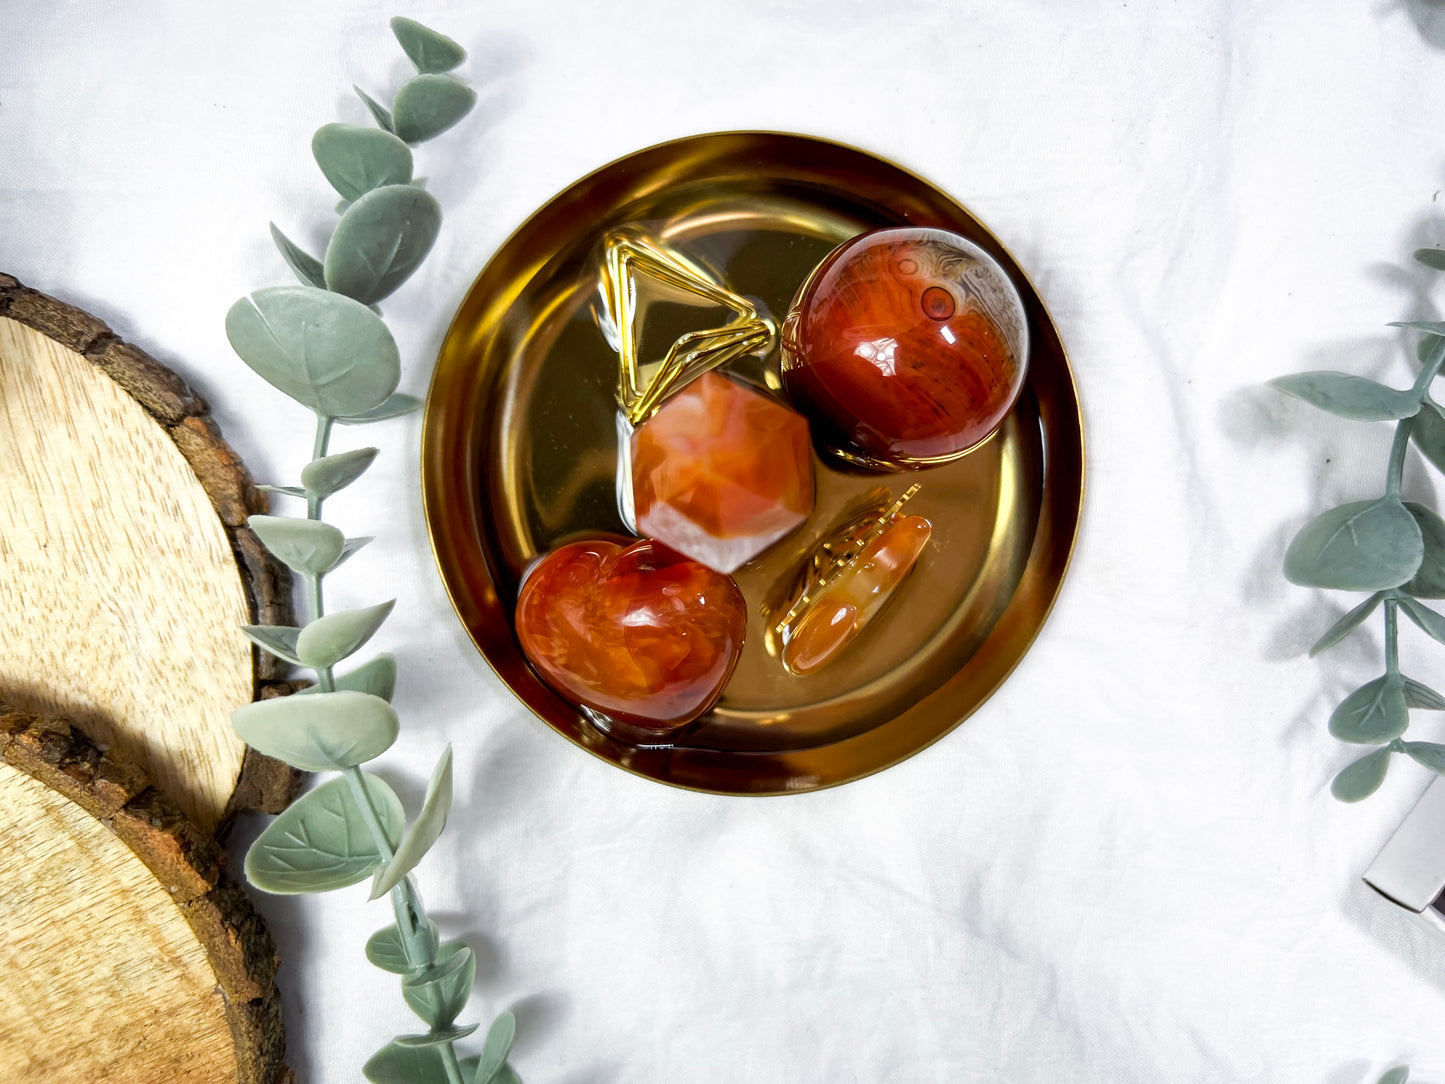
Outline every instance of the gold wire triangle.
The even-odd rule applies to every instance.
[[[770,349],[776,340],[776,327],[747,300],[722,286],[703,268],[667,246],[636,230],[617,230],[605,237],[601,284],[607,319],[615,333],[620,366],[618,399],[632,426],[640,425],[672,393],[704,373],[743,355]],[[724,326],[689,332],[674,341],[651,380],[643,386],[636,322],[637,278],[644,275],[663,285],[733,311],[734,319]]]

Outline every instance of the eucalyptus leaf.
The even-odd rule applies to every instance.
[[[413,156],[407,144],[389,130],[331,122],[317,130],[312,139],[313,156],[325,177],[345,200],[354,201],[373,189],[387,185],[408,184],[413,178]]]
[[[1337,372],[1307,372],[1285,376],[1269,381],[1269,385],[1336,415],[1355,420],[1397,420],[1415,415],[1421,407],[1421,392],[1394,389],[1365,378]]]
[[[272,238],[284,260],[302,283],[314,287],[325,288],[324,273],[322,263],[289,240],[272,222],[269,227]]]
[[[334,211],[338,216],[343,214],[349,209],[352,204],[351,200],[342,199],[338,201],[334,206]]]
[[[1423,248],[1415,250],[1413,254],[1415,260],[1433,269],[1440,270],[1445,270],[1445,251],[1437,248]]]
[[[522,1084],[521,1078],[510,1064],[505,1064],[491,1078],[490,1084]]]
[[[403,940],[398,928],[393,925],[376,932],[368,940],[365,950],[368,959],[374,966],[395,974],[404,975],[413,970],[406,953]],[[436,927],[428,921],[426,925],[431,943],[435,945],[437,937]]]
[[[1389,326],[1420,331],[1426,334],[1445,338],[1445,321],[1395,321],[1389,322]]]
[[[1424,551],[1421,531],[1412,515],[1397,497],[1387,496],[1377,500],[1354,502],[1325,512],[1305,526],[1293,539],[1284,558],[1285,577],[1300,585],[1349,590],[1376,590],[1398,586],[1411,578],[1421,566]]]
[[[232,713],[232,724],[239,736],[256,750],[306,771],[341,770],[376,758],[393,744],[398,734],[398,717],[389,703],[377,696],[345,690],[300,697],[283,697],[244,705]]]
[[[1403,690],[1408,708],[1426,710],[1445,710],[1445,697],[1431,688],[1418,681],[1405,677],[1403,681]]]
[[[451,1084],[441,1054],[437,1047],[408,1047],[392,1042],[372,1056],[362,1067],[363,1075],[374,1084]],[[475,1058],[462,1059],[464,1081],[468,1079],[466,1074],[476,1062]]]
[[[403,979],[403,990],[419,990],[439,984],[464,970],[470,957],[475,958],[470,947],[460,942],[450,942],[440,947],[437,961],[432,965],[422,970],[410,974]]]
[[[234,350],[252,369],[278,389],[322,415],[335,417],[363,414],[385,403],[395,390],[400,374],[400,354],[387,326],[363,304],[338,294],[305,286],[264,288],[235,303],[226,316],[226,332]]]
[[[464,1026],[450,1025],[433,1029],[429,1033],[398,1036],[394,1041],[399,1045],[407,1047],[419,1047],[436,1046],[466,1038],[479,1029],[478,1023]]]
[[[1401,1066],[1390,1070],[1381,1077],[1377,1084],[1407,1084],[1409,1078],[1410,1070],[1409,1066]]]
[[[329,667],[352,654],[367,642],[386,620],[394,605],[393,600],[366,608],[335,612],[311,622],[301,630],[297,640],[297,654],[303,665],[319,669]]]
[[[1400,675],[1387,673],[1351,693],[1333,712],[1329,721],[1329,731],[1343,741],[1359,744],[1372,744],[1390,741],[1400,736],[1408,726],[1408,712],[1403,690],[1403,680]]]
[[[1400,742],[1401,751],[1408,755],[1418,763],[1436,773],[1445,775],[1445,745],[1427,742]]]
[[[379,448],[368,447],[325,456],[314,460],[301,470],[301,483],[308,494],[322,498],[327,497],[351,484],[367,470],[378,454]]]
[[[435,768],[428,785],[423,806],[415,822],[410,825],[387,865],[376,873],[370,899],[380,898],[398,884],[420,861],[434,844],[445,827],[452,799],[452,752],[449,744]]]
[[[437,965],[425,972],[409,972],[403,979],[403,996],[415,1013],[433,1027],[445,1026],[453,1021],[467,1005],[475,979],[476,961],[474,952],[463,941],[444,942],[437,950]],[[433,972],[436,977],[426,978]]]
[[[1445,360],[1445,336],[1437,335],[1422,335],[1417,345],[1417,355],[1423,367],[1430,366]],[[1425,403],[1437,412],[1445,416],[1445,409],[1431,397],[1428,390],[1424,397]]]
[[[1309,650],[1309,656],[1313,657],[1322,651],[1342,640],[1346,635],[1361,624],[1377,607],[1384,597],[1383,592],[1376,592],[1344,615],[1321,636]]]
[[[365,424],[399,416],[414,412],[422,406],[422,401],[417,397],[403,393],[398,393],[389,397],[383,404],[369,411],[349,416],[337,416],[336,421],[342,424],[350,425]]]
[[[327,891],[346,887],[367,878],[382,859],[345,779],[331,780],[296,800],[267,827],[250,848],[245,859],[245,874],[252,885],[272,894],[294,894]],[[362,776],[386,834],[393,840],[402,832],[406,816],[398,798],[384,782],[375,776]]]
[[[339,567],[358,551],[374,540],[373,536],[362,536],[346,539],[342,551],[336,563],[332,566],[333,570]]]
[[[1388,745],[1372,752],[1353,762],[1336,775],[1331,787],[1332,794],[1338,800],[1351,803],[1359,801],[1373,794],[1383,782],[1389,765],[1390,757],[1393,751]]]
[[[515,1038],[516,1024],[514,1014],[509,1011],[505,1011],[497,1016],[489,1028],[484,1043],[476,1075],[472,1084],[488,1084],[505,1063],[510,1052]]]
[[[296,665],[303,665],[296,653],[297,639],[301,630],[295,627],[286,626],[242,625],[241,630],[251,641],[278,658]]]
[[[355,670],[334,678],[336,689],[366,693],[390,702],[394,692],[397,673],[395,657],[388,653],[383,653]],[[291,695],[317,694],[320,686],[311,685],[299,690]]]
[[[329,243],[323,263],[327,287],[368,305],[389,296],[413,273],[431,249],[441,226],[441,209],[435,198],[423,190],[405,184],[380,187],[360,197],[343,215]]]
[[[469,87],[447,76],[438,74],[421,74],[406,82],[398,92],[393,103],[395,133],[408,144],[414,144],[431,139],[456,124],[471,110],[476,100],[476,92]]]
[[[248,525],[272,554],[293,570],[305,574],[312,574],[328,571],[340,557],[345,540],[341,531],[329,524],[314,520],[264,515],[253,515],[248,518]]]
[[[1445,644],[1445,617],[1435,611],[1412,599],[1401,599],[1400,604],[1415,623],[1434,639]]]
[[[308,495],[303,488],[297,487],[270,485],[257,485],[257,489],[268,493],[272,493],[305,499]]]
[[[380,128],[389,133],[395,134],[395,126],[392,115],[384,106],[377,102],[358,86],[353,85],[353,89],[365,105]]]
[[[1436,469],[1445,472],[1445,421],[1435,409],[1428,409],[1420,412],[1416,417],[1411,429],[1411,439],[1417,448]]]
[[[1405,506],[1415,520],[1421,531],[1424,553],[1421,565],[1413,577],[1402,586],[1402,590],[1414,596],[1424,598],[1445,598],[1445,521],[1429,507],[1413,502],[1406,502]],[[1418,425],[1428,412],[1423,412],[1414,424]]]
[[[411,19],[403,17],[394,17],[390,22],[394,35],[404,51],[422,73],[437,73],[451,70],[463,62],[467,55],[464,49],[454,40]]]

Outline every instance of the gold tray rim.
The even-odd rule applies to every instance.
[[[569,743],[630,774],[685,791],[728,796],[771,797],[829,789],[867,778],[919,754],[958,728],[996,693],[1031,650],[1056,605],[1072,565],[1081,527],[1087,472],[1087,448],[1077,382],[1066,345],[1034,282],[1013,254],[969,207],[934,183],[884,155],[826,137],[779,130],[731,129],[674,138],[625,153],[586,173],[540,204],[494,251],[462,297],[442,339],[424,402],[419,469],[424,519],[430,548],[453,611],[483,660],[513,696]],[[693,749],[638,749],[617,743],[583,726],[577,709],[541,682],[521,656],[510,618],[501,610],[495,578],[483,545],[484,588],[480,601],[466,594],[463,569],[451,541],[457,524],[448,522],[446,505],[451,488],[445,481],[449,433],[443,423],[448,389],[465,354],[458,341],[479,289],[525,239],[566,201],[635,161],[671,152],[676,155],[711,143],[735,140],[811,144],[860,158],[901,176],[961,215],[1002,254],[1005,266],[1025,287],[1025,304],[1045,322],[1057,345],[1062,383],[1059,390],[1071,432],[1053,433],[1040,410],[1045,449],[1045,474],[1040,507],[1063,486],[1067,522],[1058,524],[1048,553],[1057,571],[1043,588],[1031,627],[1013,639],[1011,659],[961,712],[917,741],[873,759],[868,754],[881,732],[895,728],[904,715],[829,745],[767,753]],[[805,774],[776,787],[712,786],[671,777],[666,769],[674,756],[687,755],[693,759],[786,764],[822,750],[843,749],[858,755],[854,766],[824,780]],[[500,660],[466,611],[476,604],[498,611],[516,658]],[[1042,515],[1019,583],[979,651],[996,637],[1039,558]],[[483,327],[491,334],[513,300],[483,306]],[[1077,461],[1071,478],[1050,477],[1059,454]],[[914,706],[939,698],[956,678],[952,678]],[[546,263],[546,258],[530,260],[532,275]],[[530,681],[513,680],[518,664]],[[1061,449],[1057,437],[1073,437]],[[1025,387],[1034,390],[1034,372]]]

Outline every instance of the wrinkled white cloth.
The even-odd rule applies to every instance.
[[[446,933],[470,937],[482,960],[472,1018],[512,1006],[521,1024],[514,1062],[529,1084],[679,1084],[683,1082],[1372,1083],[1389,1064],[1413,1061],[1418,1081],[1445,1081],[1445,946],[1391,911],[1358,878],[1428,781],[1403,763],[1365,805],[1336,804],[1327,783],[1354,754],[1324,732],[1329,707],[1379,666],[1379,629],[1315,662],[1303,650],[1350,600],[1288,586],[1279,573],[1285,541],[1313,511],[1380,490],[1389,428],[1334,421],[1260,387],[1273,374],[1328,367],[1404,382],[1411,371],[1392,321],[1433,313],[1439,279],[1408,259],[1415,246],[1445,242],[1445,8],[1436,0],[1132,0],[1128,2],[779,0],[415,2],[407,12],[467,44],[480,107],[467,126],[417,154],[448,216],[434,255],[386,308],[407,362],[403,388],[420,394],[450,315],[490,253],[528,213],[576,177],[632,149],[688,133],[751,127],[816,133],[875,150],[927,176],[968,204],[1011,248],[1039,286],[1072,355],[1085,413],[1090,483],[1077,555],[1056,611],[1019,670],[968,724],[898,768],[833,791],[757,801],[685,793],[628,776],[574,749],[516,703],[480,659],[452,614],[428,549],[418,493],[418,418],[368,431],[385,449],[367,480],[328,505],[347,532],[379,536],[332,582],[337,604],[401,599],[379,642],[401,658],[403,738],[380,764],[413,807],[445,740],[456,746],[457,799],[450,827],[418,877]],[[335,199],[310,160],[310,132],[331,119],[365,120],[350,84],[393,89],[409,69],[387,30],[388,4],[11,1],[0,24],[0,270],[96,313],[192,381],[260,480],[289,481],[309,453],[309,423],[237,362],[222,333],[225,308],[250,288],[289,281],[265,231],[268,219],[318,249]],[[317,898],[258,900],[281,947],[290,1063],[315,1084],[359,1080],[362,1060],[391,1034],[415,1028],[393,978],[365,963],[363,939],[390,919],[360,888]],[[1445,683],[1445,652],[1405,629],[1406,669]],[[1432,500],[1441,479],[1412,461],[1407,486]],[[1441,738],[1440,721],[1419,715],[1415,733]]]

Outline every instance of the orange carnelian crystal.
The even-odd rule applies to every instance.
[[[797,622],[782,651],[782,660],[789,671],[803,676],[836,659],[884,605],[911,569],[931,536],[932,526],[921,516],[912,515],[898,518],[862,550],[799,614]]]
[[[515,624],[522,650],[546,681],[569,699],[619,724],[620,735],[635,741],[660,739],[693,721],[716,703],[740,656],[746,627],[746,602],[732,579],[646,539],[625,547],[607,539],[575,542],[549,553],[531,569],[520,589]]]
[[[791,401],[812,419],[818,440],[845,459],[882,469],[917,469],[956,458],[981,443],[1000,426],[1022,391],[1027,365],[1027,325],[1021,299],[1001,267],[968,239],[937,229],[906,227],[864,233],[834,250],[805,284],[782,330],[783,379]]]
[[[767,395],[715,373],[707,373],[680,390],[634,432],[631,442],[631,469],[637,530],[714,569],[730,573],[803,523],[813,508],[814,483],[808,425],[802,416]]]

